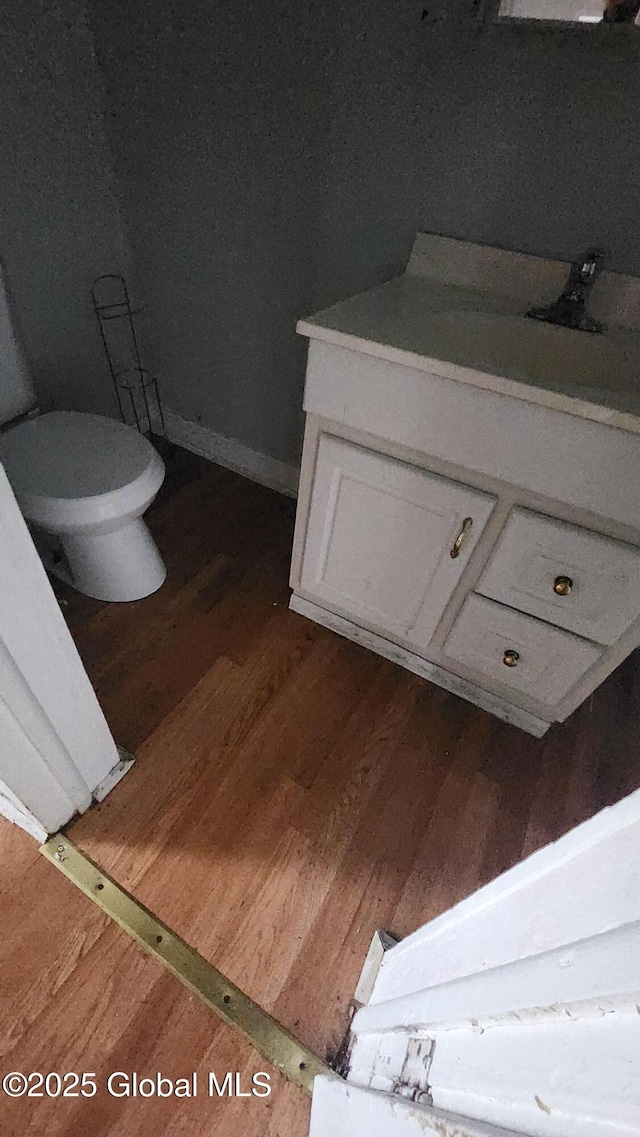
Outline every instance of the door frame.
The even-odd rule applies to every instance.
[[[98,702],[5,473],[0,464],[0,812],[40,840],[62,828],[75,814],[85,811],[110,775],[113,783],[126,768]]]

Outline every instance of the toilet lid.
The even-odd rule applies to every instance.
[[[107,494],[125,488],[146,472],[157,457],[152,444],[134,429],[110,418],[86,413],[66,412],[50,412],[23,422],[0,437],[0,457],[17,494],[43,495],[61,499],[77,499]]]

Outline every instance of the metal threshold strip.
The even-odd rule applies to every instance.
[[[319,1074],[336,1077],[335,1072],[300,1043],[280,1024],[180,937],[87,857],[63,833],[57,833],[41,846],[40,852],[117,924],[228,1025],[241,1033],[260,1054],[289,1080],[311,1095],[314,1077]]]

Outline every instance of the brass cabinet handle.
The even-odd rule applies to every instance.
[[[515,650],[509,649],[504,652],[503,661],[504,665],[510,668],[513,668],[517,666],[520,658],[519,653]]]
[[[458,557],[466,535],[473,525],[473,519],[470,517],[466,517],[463,521],[460,531],[454,542],[450,552],[451,559],[454,559]]]
[[[567,596],[571,593],[573,586],[573,580],[567,576],[561,575],[556,577],[554,582],[553,589],[556,594],[563,597]]]

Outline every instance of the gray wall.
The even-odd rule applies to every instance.
[[[640,237],[636,189],[640,173],[637,109],[640,104],[640,37],[612,36],[610,45],[585,35],[478,26],[471,17],[435,24],[421,18],[423,0],[271,0],[260,3],[196,0],[188,6],[168,0],[115,0],[94,6],[97,45],[111,109],[108,123],[134,255],[151,309],[146,339],[169,405],[184,415],[287,461],[296,457],[300,439],[304,346],[294,335],[296,317],[401,271],[415,231],[420,228],[540,254],[569,257],[594,241],[611,248],[613,267],[640,274]],[[471,7],[467,0],[449,0],[462,11]]]
[[[351,75],[344,74],[340,105],[331,125],[324,172],[320,227],[324,235],[319,271],[321,300],[370,284],[402,265],[414,231],[421,228],[469,240],[568,259],[592,243],[611,250],[611,268],[640,274],[640,226],[638,222],[638,182],[640,175],[640,142],[636,122],[640,98],[640,35],[589,35],[592,29],[548,31],[535,27],[478,26],[471,21],[424,27],[420,52],[414,51],[420,27],[415,24],[416,5],[399,5],[413,10],[403,38],[368,43]]]
[[[144,340],[146,357],[161,379],[165,402],[180,413],[279,458],[290,459],[299,449],[305,346],[294,334],[296,316],[315,306],[315,253],[323,143],[332,102],[327,95],[322,56],[330,33],[320,6],[285,0],[239,4],[234,0],[158,3],[153,0],[113,0],[93,5],[98,55],[105,77],[110,108],[108,123],[129,236],[148,311]]]
[[[66,408],[114,412],[114,399],[89,301],[89,288],[94,277],[104,271],[126,271],[127,263],[118,211],[111,184],[111,167],[102,111],[102,80],[93,55],[93,39],[82,0],[22,0],[4,5],[0,26],[0,254],[3,261],[21,335],[41,403]]]
[[[569,257],[593,241],[611,248],[613,268],[640,273],[636,189],[640,172],[636,115],[640,99],[640,36],[599,37],[508,28],[479,28],[466,12],[472,0],[435,0],[430,11],[457,6],[465,18],[438,23],[420,19],[424,0],[351,0],[144,0],[95,0],[89,11],[106,94],[106,126],[114,161],[117,194],[137,276],[137,289],[149,303],[143,336],[148,360],[162,379],[165,402],[181,414],[284,460],[294,460],[299,449],[305,346],[294,334],[296,317],[401,271],[417,228],[544,254]],[[37,376],[67,405],[85,406],[90,374],[92,399],[105,389],[85,298],[90,277],[124,259],[100,119],[100,84],[93,67],[91,39],[80,18],[82,0],[64,0],[38,35],[32,33],[27,14],[39,7],[31,0],[20,9],[19,41],[28,47],[26,71],[18,61],[10,80],[17,105],[9,136],[23,145],[12,159],[8,231],[3,246]]]

